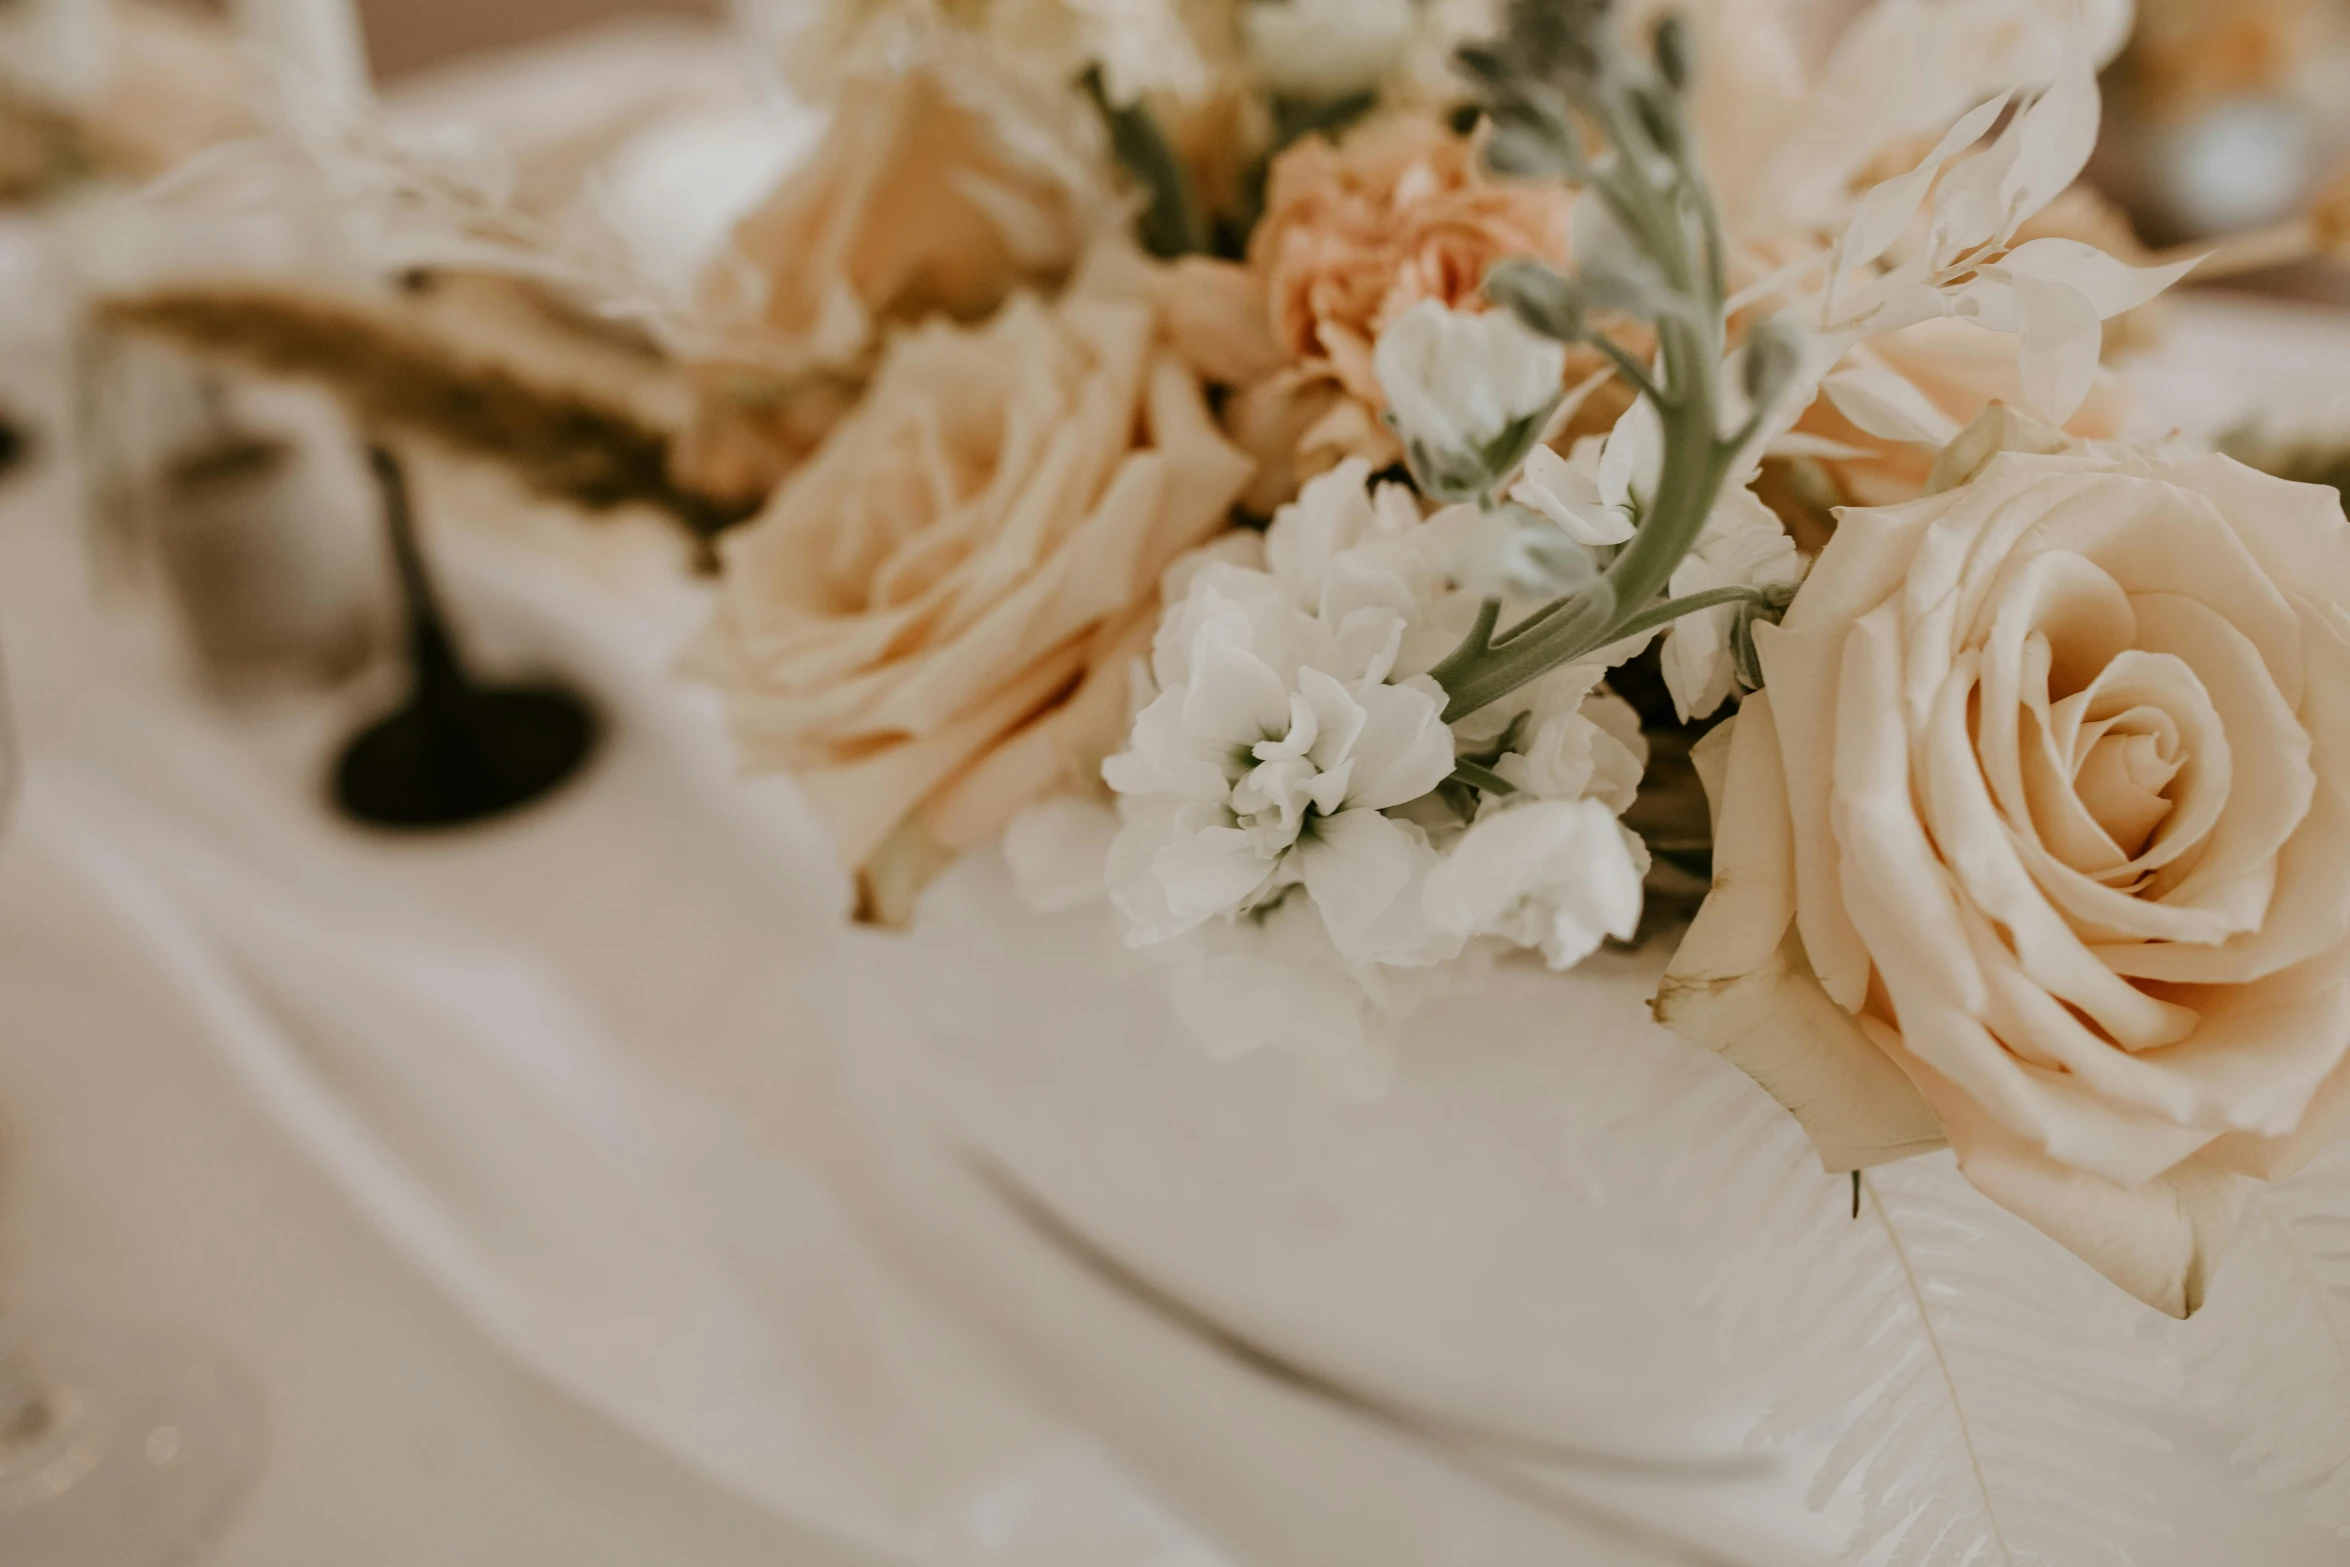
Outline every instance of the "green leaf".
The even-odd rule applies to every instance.
[[[1105,121],[1114,157],[1145,191],[1149,199],[1138,223],[1138,237],[1151,254],[1164,260],[1208,251],[1211,239],[1187,172],[1145,104],[1116,105],[1109,99],[1099,66],[1089,68],[1081,82]]]

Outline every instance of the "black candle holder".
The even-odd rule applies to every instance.
[[[332,778],[333,800],[343,815],[375,827],[419,831],[454,828],[504,815],[551,795],[584,768],[598,744],[601,726],[592,707],[576,693],[552,683],[486,684],[468,672],[421,549],[405,474],[396,456],[376,445],[368,457],[379,488],[405,624],[411,690],[402,704],[357,733],[341,751]]]

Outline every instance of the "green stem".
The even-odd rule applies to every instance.
[[[1499,598],[1488,598],[1481,604],[1476,622],[1458,648],[1428,672],[1440,686],[1449,691],[1454,680],[1461,678],[1489,651],[1502,606]]]
[[[1669,380],[1683,391],[1679,400],[1658,410],[1665,429],[1665,464],[1655,501],[1605,577],[1600,620],[1574,610],[1546,614],[1544,623],[1466,660],[1446,659],[1455,679],[1437,678],[1451,696],[1445,715],[1448,723],[1466,717],[1555,668],[1630,634],[1626,628],[1649,610],[1695,542],[1709,516],[1732,452],[1716,436],[1716,363],[1708,358],[1708,334],[1690,322],[1668,318],[1659,325]]]
[[[1655,629],[1692,614],[1727,605],[1746,603],[1761,605],[1768,601],[1760,590],[1741,586],[1734,586],[1709,590],[1670,600],[1632,617],[1610,628],[1609,640],[1614,641]]]
[[[1080,82],[1106,123],[1114,157],[1143,187],[1149,199],[1139,224],[1143,244],[1155,256],[1165,260],[1209,250],[1208,233],[1189,176],[1149,109],[1140,103],[1120,107],[1111,101],[1099,66],[1089,68]]]
[[[1489,768],[1475,762],[1460,760],[1456,765],[1452,778],[1489,794],[1507,796],[1518,792],[1516,786]]]
[[[1618,152],[1611,165],[1590,179],[1584,199],[1602,199],[1634,246],[1646,255],[1674,300],[1658,313],[1658,376],[1605,338],[1592,339],[1659,416],[1665,457],[1655,496],[1644,501],[1637,530],[1594,587],[1549,604],[1495,640],[1496,605],[1487,603],[1472,634],[1432,672],[1448,694],[1447,722],[1467,717],[1565,663],[1698,610],[1760,599],[1749,588],[1722,589],[1660,604],[1673,573],[1698,541],[1736,457],[1758,425],[1751,421],[1736,439],[1725,441],[1719,430],[1727,268],[1718,213],[1689,152],[1686,122],[1666,129],[1673,168],[1669,179],[1658,174],[1654,155],[1666,152],[1621,92],[1603,90],[1589,108]]]
[[[1668,397],[1650,378],[1645,367],[1627,351],[1604,335],[1596,335],[1588,339],[1590,345],[1611,361],[1617,372],[1643,396],[1662,409],[1670,403]]]

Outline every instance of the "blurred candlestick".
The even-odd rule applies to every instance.
[[[371,75],[363,36],[354,0],[233,0],[239,31],[275,65],[290,70],[335,104],[355,106],[365,102],[371,93]]]

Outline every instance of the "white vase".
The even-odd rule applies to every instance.
[[[1744,1440],[1769,1392],[1770,1367],[1733,1364],[1697,1291],[1707,1260],[1689,1197],[1672,1195],[1677,1149],[1642,1144],[1638,1125],[1595,1133],[1624,1074],[1730,1071],[1655,1024],[1647,1008],[1673,940],[1600,954],[1567,976],[1510,964],[1426,1009],[1401,1031],[1394,1084],[1370,1099],[1347,1097],[1279,1052],[1217,1060],[1174,1014],[1161,969],[1123,950],[1104,906],[1040,915],[1019,902],[998,852],[969,857],[927,893],[914,931],[877,956],[953,1134],[1109,1267],[1257,1353],[1451,1441],[1517,1455],[1571,1476],[1636,1478],[1642,1506],[1681,1519],[1718,1514],[1695,1534],[1754,1546],[1738,1560],[1809,1561],[1835,1530],[1804,1512],[1784,1474],[1759,1473]]]

